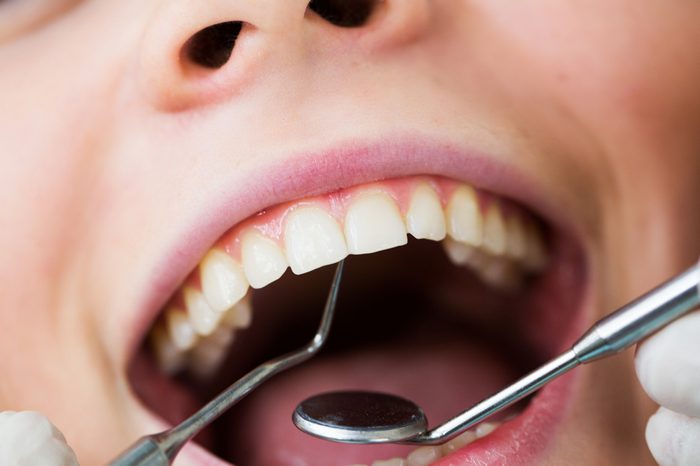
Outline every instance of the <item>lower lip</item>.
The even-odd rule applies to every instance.
[[[490,434],[466,446],[435,463],[431,466],[481,465],[527,465],[540,463],[549,446],[553,443],[555,432],[566,416],[577,375],[573,372],[551,383],[540,391],[530,402],[524,411],[516,417],[505,422]]]

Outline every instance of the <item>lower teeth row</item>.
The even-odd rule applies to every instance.
[[[420,447],[412,452],[405,458],[398,457],[385,460],[374,461],[370,466],[427,466],[465,446],[481,438],[485,437],[495,430],[501,424],[497,422],[491,423],[485,422],[478,425],[475,429],[466,431],[443,445],[435,446],[426,446]],[[351,465],[354,466],[368,466],[361,464]]]

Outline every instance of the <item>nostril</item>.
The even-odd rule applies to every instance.
[[[213,25],[201,30],[192,36],[185,45],[184,50],[184,55],[187,60],[198,65],[206,68],[215,69],[222,67],[229,59],[236,41],[242,29],[243,23],[239,21],[230,21]]]
[[[362,26],[368,20],[376,6],[380,0],[311,0],[307,7],[329,22],[337,26],[350,28]]]

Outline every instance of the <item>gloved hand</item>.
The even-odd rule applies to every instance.
[[[639,346],[635,360],[637,373],[643,387],[650,397],[660,405],[659,410],[649,419],[646,430],[647,443],[656,461],[663,466],[700,466],[700,312],[695,311],[671,324]]]
[[[38,412],[26,411],[20,412],[6,411],[0,413],[0,466],[78,466],[77,458],[72,450],[67,444],[63,435],[47,418]]]

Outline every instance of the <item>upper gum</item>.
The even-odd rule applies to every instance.
[[[302,206],[316,206],[328,213],[342,226],[347,208],[354,198],[365,193],[379,191],[390,196],[396,203],[401,215],[405,216],[408,210],[412,192],[421,183],[428,184],[437,194],[444,208],[455,189],[465,183],[441,177],[421,175],[367,183],[342,189],[331,193],[289,201],[262,211],[242,221],[230,229],[216,242],[214,246],[224,250],[237,260],[241,261],[241,238],[246,230],[253,228],[277,243],[279,247],[284,247],[284,240],[283,236],[285,219],[291,211]],[[475,188],[483,212],[485,206],[496,196]],[[499,199],[499,203],[507,210],[508,204]]]

